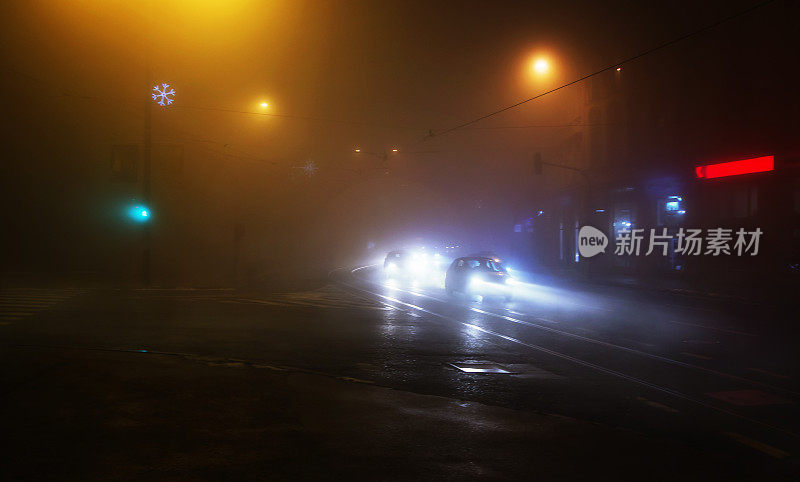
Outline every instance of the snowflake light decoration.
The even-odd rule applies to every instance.
[[[157,85],[153,87],[153,92],[152,97],[154,101],[161,106],[171,105],[174,101],[175,91],[171,88],[169,84],[165,83],[160,85],[162,86]]]
[[[318,169],[317,165],[312,161],[308,161],[305,165],[301,167],[305,172],[306,176],[311,176],[315,174]]]

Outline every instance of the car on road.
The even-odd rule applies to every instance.
[[[405,270],[409,258],[408,253],[402,250],[395,250],[388,253],[385,258],[383,267],[385,276],[388,279],[400,277]]]
[[[480,256],[458,257],[452,263],[445,274],[445,289],[448,295],[454,296],[457,292],[472,296],[478,296],[482,298],[493,297],[501,297],[507,301],[513,300],[512,279],[505,268],[493,258]]]
[[[435,267],[433,259],[423,250],[396,250],[388,252],[384,262],[384,274],[386,279],[395,280],[416,281],[421,282],[426,280]]]

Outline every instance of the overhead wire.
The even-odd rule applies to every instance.
[[[596,76],[605,72],[609,71],[653,53],[715,28],[723,24],[751,13],[767,5],[775,2],[775,0],[767,0],[723,18],[701,28],[663,43],[632,56],[574,80],[534,96],[501,108],[445,130],[437,132],[431,130],[421,141],[434,137],[438,137],[459,130],[486,119],[520,106]]]

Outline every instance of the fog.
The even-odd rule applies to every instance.
[[[718,18],[747,3],[723,2],[698,6],[688,1],[660,7],[582,2],[559,4],[466,2],[462,7],[444,2],[292,1],[163,1],[135,2],[86,0],[71,2],[3,2],[1,38],[4,134],[2,170],[5,242],[2,271],[9,276],[73,283],[140,284],[144,226],[123,215],[129,205],[145,201],[141,186],[146,109],[151,117],[152,175],[149,228],[153,285],[196,286],[260,285],[288,276],[320,277],[333,268],[412,239],[467,243],[486,249],[506,249],[513,224],[540,198],[551,198],[576,181],[569,172],[536,179],[529,176],[532,156],[539,151],[552,161],[580,164],[581,160],[555,157],[564,140],[588,120],[581,109],[587,92],[579,84],[442,137],[435,133],[567,82]],[[688,62],[711,62],[705,53],[727,42],[725,35],[699,38],[700,49],[679,47],[636,65],[676,75],[675,99],[705,99],[706,107],[722,106],[710,85],[742,69],[739,52],[714,61],[714,76],[695,81],[676,74],[670,62],[689,56]],[[727,122],[727,133],[749,123],[754,114],[780,106],[778,123],[798,105],[766,92],[767,103],[753,101],[739,120],[728,110],[702,109],[709,124]],[[545,81],[531,81],[526,60],[543,51],[554,59],[554,75]],[[135,178],[121,179],[113,163],[121,146],[137,146]],[[762,36],[779,14],[754,19],[757,36],[744,42],[761,49],[781,38]],[[166,82],[176,91],[174,104],[162,107],[150,100],[151,88]],[[687,153],[687,164],[712,146],[675,141],[671,152]],[[774,140],[766,124],[755,137],[741,141],[751,150]],[[780,47],[773,58],[761,57],[756,63],[780,79]],[[750,75],[741,85],[758,90],[773,81]],[[727,141],[722,129],[709,131],[717,153]],[[690,20],[681,13],[688,7],[695,13]],[[696,132],[692,125],[684,125],[679,132]]]

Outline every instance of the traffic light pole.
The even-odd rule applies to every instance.
[[[537,152],[534,156],[534,172],[537,176],[542,174],[542,167],[545,165],[573,171],[580,173],[583,179],[585,192],[582,198],[582,205],[578,214],[578,223],[585,224],[588,220],[588,214],[591,208],[592,187],[591,180],[587,170],[565,165],[547,162],[541,160],[541,155]],[[585,266],[585,270],[589,269],[588,263],[580,263]],[[588,275],[588,271],[583,272]]]

